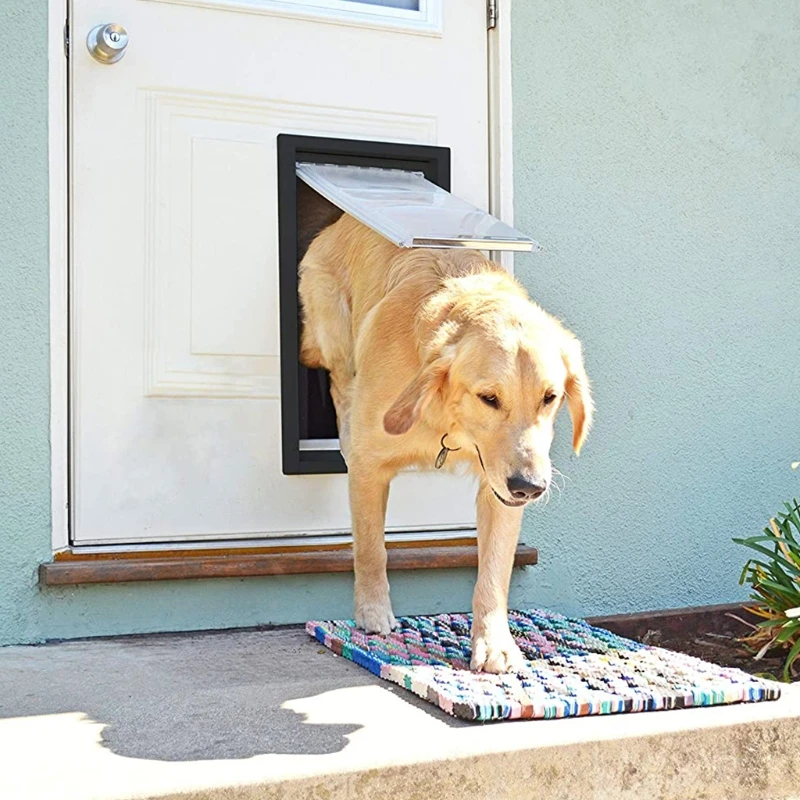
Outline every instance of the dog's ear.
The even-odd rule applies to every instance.
[[[406,433],[419,419],[426,406],[445,383],[452,360],[451,356],[441,356],[420,369],[412,380],[399,395],[385,415],[383,422],[385,431],[392,435],[400,435]]]
[[[575,453],[579,454],[591,426],[594,412],[594,406],[590,390],[590,383],[585,370],[580,342],[569,333],[562,352],[567,371],[567,377],[565,385],[566,400],[573,427],[573,448]]]

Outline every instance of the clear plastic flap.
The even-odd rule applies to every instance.
[[[422,173],[380,168],[321,164],[299,162],[296,166],[297,175],[326,199],[400,247],[441,248],[468,248],[486,250],[532,251],[541,249],[536,242],[488,213],[479,209],[427,180]]]

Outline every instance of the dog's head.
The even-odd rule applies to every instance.
[[[448,446],[474,448],[485,477],[498,500],[509,506],[520,506],[543,495],[553,479],[549,453],[554,434],[554,423],[560,407],[566,403],[573,423],[573,448],[578,454],[591,424],[593,406],[579,341],[556,320],[530,301],[519,289],[508,291],[500,278],[476,276],[475,290],[438,309],[437,332],[421,369],[383,417],[386,432],[397,435],[407,432],[436,398],[437,414],[445,416]]]

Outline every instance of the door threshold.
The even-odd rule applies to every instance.
[[[39,566],[40,584],[47,586],[231,577],[235,578],[277,575],[353,572],[353,558],[351,545],[345,543],[340,545],[294,547],[246,548],[223,550],[186,550],[86,553],[78,549],[59,552],[52,561]],[[444,543],[440,541],[392,542],[387,544],[389,570],[476,568],[478,564],[477,542],[463,540]],[[514,562],[515,567],[535,565],[538,561],[537,549],[525,545],[518,545]]]

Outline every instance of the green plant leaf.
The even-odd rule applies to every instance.
[[[767,589],[770,591],[762,594],[763,602],[767,604],[772,609],[783,616],[783,612],[788,608],[790,608],[797,602],[798,597],[785,594],[785,589],[778,583],[771,581],[763,581],[758,585],[763,589]]]
[[[758,586],[770,589],[783,598],[787,604],[786,608],[794,607],[800,599],[800,586],[797,592],[788,591],[786,587],[782,584],[768,579],[759,579]]]
[[[750,559],[747,563],[744,573],[746,582],[752,584],[756,584],[761,577],[768,574],[768,565],[765,563],[756,559]]]
[[[765,607],[772,612],[773,616],[779,616],[785,620],[784,612],[786,606],[786,602],[784,599],[775,597],[774,594],[763,593],[758,596],[753,598],[759,603],[762,608]]]
[[[797,635],[800,635],[800,625],[793,625],[791,624],[785,627],[777,634],[775,641],[779,643],[785,643]]]
[[[771,580],[777,581],[782,586],[784,591],[790,594],[800,593],[800,581],[795,581],[789,576],[776,563],[766,564],[755,559],[751,561],[750,573],[747,580],[754,585],[761,584]]]
[[[800,508],[786,504],[787,513],[778,513],[776,521],[781,535],[790,546],[796,549],[799,545],[797,536],[795,530],[800,534]]]
[[[783,519],[782,531],[787,538],[796,546],[800,546],[800,543],[792,531],[792,525],[800,535],[800,503],[795,499],[793,501],[794,505],[787,503],[783,503],[787,510],[786,515],[781,515]]]
[[[771,566],[771,562],[766,562],[758,559],[758,558],[751,556],[748,561],[746,565],[752,572],[757,572],[758,568],[765,572],[769,570]]]
[[[775,676],[771,673],[767,672],[759,672],[754,674],[754,676],[762,679],[771,680],[777,682],[781,680]]]
[[[765,528],[763,534],[754,535],[750,537],[734,538],[733,541],[748,547],[754,543],[765,542],[769,542],[777,547],[779,542],[785,545],[794,554],[800,556],[800,547],[788,539],[783,537],[783,531],[779,528],[781,531],[781,537],[777,537],[770,529]]]
[[[785,587],[786,590],[791,594],[798,593],[800,596],[800,582],[795,582],[781,567],[776,560],[767,570],[767,574],[772,578]]]
[[[792,673],[791,669],[794,662],[800,654],[800,640],[798,640],[791,649],[786,659],[784,666],[783,675],[786,681],[791,681]]]
[[[744,566],[739,579],[739,585],[744,585],[746,581],[746,576],[749,570],[750,562],[749,560]]]
[[[783,548],[780,547],[779,542],[787,549],[792,559],[797,558],[797,562],[789,561],[796,566],[800,566],[800,548],[792,544],[792,542],[785,538],[779,538],[771,534],[764,534],[743,539],[735,538],[732,541],[743,546],[753,549],[763,548],[764,544],[768,543],[774,547],[778,555],[782,555],[786,558],[783,554]],[[769,551],[771,556],[775,551]]]
[[[785,623],[785,617],[780,617],[772,619],[765,620],[757,624],[759,628],[769,629],[768,628],[783,626]]]
[[[800,578],[800,566],[793,563],[788,560],[779,552],[772,552],[767,548],[761,545],[750,542],[738,542],[751,549],[763,554],[780,564],[799,578]],[[759,562],[763,567],[768,568],[768,565]]]
[[[748,599],[754,602],[759,608],[771,611],[776,615],[783,617],[783,604],[779,603],[777,609],[769,605],[769,602],[777,602],[770,595],[766,595],[759,593],[755,593],[750,595]]]
[[[769,534],[761,536],[732,540],[768,558],[769,564],[753,559],[747,564],[756,564],[768,572],[778,568],[789,573],[792,579],[800,581],[800,549],[794,547],[783,537],[779,537]]]

